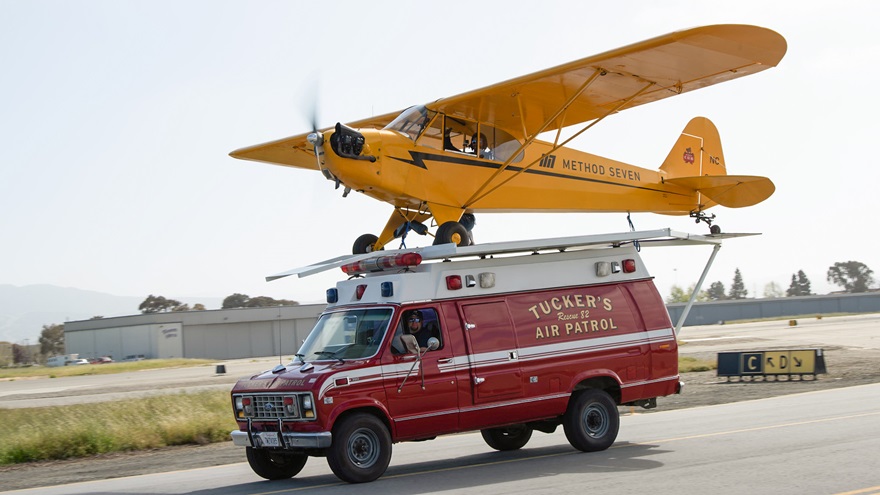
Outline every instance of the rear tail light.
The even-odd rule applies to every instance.
[[[446,284],[447,290],[458,290],[462,288],[462,281],[461,276],[457,275],[451,275],[446,277]]]
[[[625,259],[622,264],[624,273],[632,273],[636,271],[636,264],[634,259]]]

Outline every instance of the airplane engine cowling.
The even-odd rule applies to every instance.
[[[362,153],[365,142],[364,136],[357,131],[341,123],[336,123],[335,132],[330,139],[331,147],[338,156],[346,158],[361,159],[360,154]]]

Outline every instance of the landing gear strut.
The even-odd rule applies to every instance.
[[[720,226],[716,225],[712,225],[715,218],[715,214],[708,215],[698,210],[696,211],[692,211],[689,213],[689,217],[697,219],[695,221],[698,225],[701,221],[706,223],[709,226],[711,234],[720,234],[721,230]]]

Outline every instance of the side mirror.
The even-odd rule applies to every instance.
[[[400,335],[400,340],[404,346],[408,354],[412,354],[419,355],[419,346],[415,336],[408,334]]]
[[[431,351],[438,349],[440,346],[440,340],[435,337],[431,337],[430,339],[429,337],[427,344],[428,344],[427,349]]]

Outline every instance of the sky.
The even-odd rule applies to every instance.
[[[662,2],[373,1],[369,2],[0,0],[0,285],[52,284],[125,296],[163,295],[191,304],[236,293],[319,303],[342,272],[265,282],[265,276],[347,253],[357,235],[380,232],[392,207],[353,192],[346,198],[317,172],[232,159],[231,150],[308,131],[313,107],[321,127],[399,110],[488,85],[677,30],[708,24],[741,23],[771,28],[786,37],[789,50],[777,68],[621,112],[578,137],[572,147],[646,168],[657,169],[686,123],[694,116],[708,116],[719,128],[729,173],[770,176],[778,189],[768,201],[745,209],[712,208],[725,232],[761,232],[761,236],[725,241],[706,280],[730,284],[738,267],[750,296],[761,296],[770,281],[786,290],[794,273],[803,269],[817,294],[839,289],[826,281],[826,270],[837,261],[856,260],[880,271],[876,214],[880,171],[868,147],[880,132],[875,84],[880,74],[880,42],[875,34],[880,5],[874,1],[800,2],[669,0]],[[479,214],[474,232],[476,243],[628,231],[626,214],[507,214]],[[643,256],[664,298],[673,284],[688,287],[698,279],[712,248],[643,248]],[[690,218],[633,213],[634,228],[708,232]],[[409,246],[430,244],[430,238],[409,238]]]

